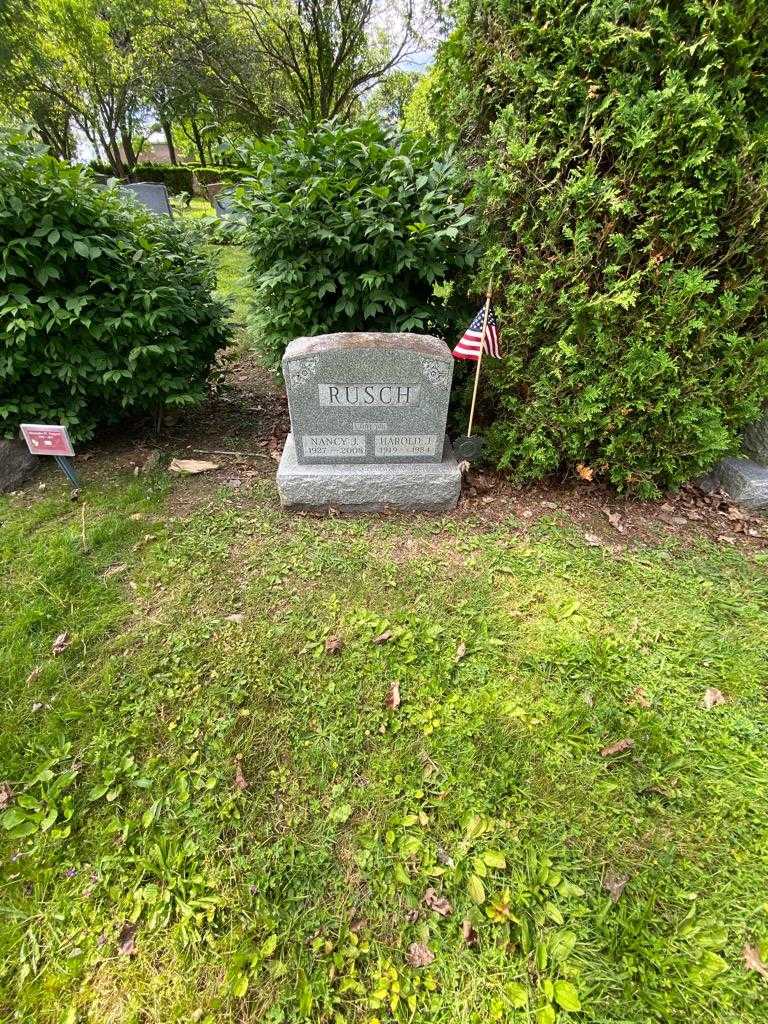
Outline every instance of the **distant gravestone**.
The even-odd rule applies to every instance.
[[[443,511],[455,507],[460,489],[460,472],[445,431],[454,362],[446,344],[437,338],[413,334],[347,333],[295,339],[287,348],[283,363],[292,426],[277,476],[282,505],[289,507],[334,507],[352,509],[404,508]]]
[[[206,197],[211,204],[215,204],[215,199],[224,187],[224,182],[212,182],[202,185]]]
[[[160,183],[142,182],[124,183],[120,185],[121,188],[132,193],[140,203],[155,214],[172,216],[168,193],[165,185]]]
[[[723,459],[716,465],[712,474],[729,496],[736,504],[755,511],[768,509],[768,468],[752,460],[731,456]]]
[[[39,468],[39,461],[28,451],[27,447],[16,440],[7,440],[0,438],[0,493],[12,491],[22,486],[35,475]]]
[[[731,456],[720,460],[709,474],[726,492],[733,502],[751,510],[768,510],[768,411],[764,411],[760,419],[747,427],[744,433],[743,442],[745,456]]]
[[[768,410],[766,410],[759,419],[745,430],[744,439],[744,446],[748,453],[754,457],[755,461],[764,466],[768,466]]]
[[[221,189],[214,195],[212,200],[216,214],[220,219],[224,219],[229,216],[235,211],[234,200],[234,189]]]

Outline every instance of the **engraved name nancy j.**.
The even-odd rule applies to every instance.
[[[418,404],[421,389],[419,385],[411,384],[395,384],[378,383],[369,385],[341,384],[319,384],[319,405],[325,407],[381,407],[390,406],[399,407],[412,406]]]
[[[305,455],[330,457],[345,455],[364,456],[366,452],[365,436],[359,435],[305,435],[301,438]]]
[[[374,438],[374,457],[436,455],[438,450],[438,435],[405,435],[377,434]],[[365,437],[360,435],[303,435],[302,442],[305,455],[319,457],[366,456],[366,444]]]

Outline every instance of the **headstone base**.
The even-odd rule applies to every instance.
[[[722,487],[735,503],[749,509],[757,510],[768,509],[768,468],[744,458],[726,457],[717,464],[712,473],[719,481]]]
[[[299,465],[293,436],[289,433],[277,473],[277,483],[281,504],[284,508],[351,511],[368,511],[407,510],[433,512],[448,512],[456,507],[461,489],[461,473],[450,443],[446,437],[442,463],[380,464],[330,464]]]

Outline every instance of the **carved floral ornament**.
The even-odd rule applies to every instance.
[[[316,375],[318,369],[319,359],[318,355],[314,357],[292,361],[289,368],[291,384],[295,387],[299,387],[307,383],[310,379]]]
[[[447,364],[438,360],[422,359],[423,372],[426,379],[436,388],[447,389],[449,386],[449,368]]]

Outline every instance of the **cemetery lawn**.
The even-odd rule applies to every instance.
[[[550,518],[528,527],[512,517],[491,527],[476,517],[349,519],[284,516],[268,477],[237,493],[222,487],[178,512],[178,491],[194,496],[199,481],[124,474],[88,487],[83,505],[71,504],[58,482],[33,501],[0,499],[0,628],[3,728],[0,736],[2,1021],[67,1022],[539,1022],[765,1022],[768,948],[768,762],[768,580],[765,561],[706,543],[606,551]]]
[[[74,505],[52,470],[45,491],[0,500],[0,680],[4,717],[0,740],[0,1021],[42,1024],[208,1022],[374,1022],[640,1024],[701,1019],[722,1024],[764,1022],[768,955],[768,765],[768,563],[761,539],[658,536],[645,528],[659,510],[621,514],[641,530],[618,545],[584,533],[584,497],[569,520],[565,503],[536,502],[541,518],[478,496],[449,518],[343,518],[284,516],[277,506],[270,452],[285,437],[285,401],[248,354],[243,249],[218,248],[220,290],[233,301],[240,360],[222,398],[168,430],[164,455],[238,447],[256,454],[206,477],[173,480],[162,470],[134,477],[135,440],[106,439],[81,470],[89,485]],[[709,536],[719,537],[728,517],[704,510]]]

